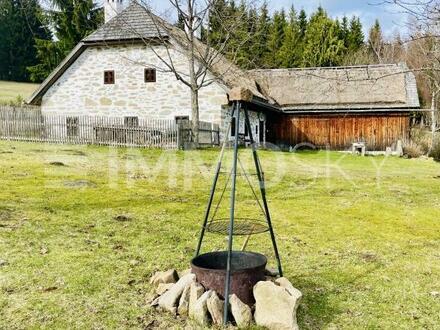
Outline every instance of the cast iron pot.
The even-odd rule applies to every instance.
[[[253,294],[253,287],[257,282],[265,280],[265,270],[267,262],[267,258],[262,254],[251,252],[232,251],[231,268],[230,294],[236,294],[240,300],[249,305],[253,305],[255,301]],[[198,282],[203,285],[206,290],[213,290],[224,300],[227,257],[227,251],[222,251],[218,252],[213,252],[200,255],[191,261],[191,267],[192,271],[196,276]]]

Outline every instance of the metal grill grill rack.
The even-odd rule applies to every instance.
[[[198,243],[196,250],[195,258],[199,257],[205,233],[209,232],[228,236],[226,269],[224,297],[225,298],[224,309],[224,318],[225,326],[228,322],[230,285],[231,279],[231,269],[232,259],[235,255],[233,251],[233,237],[241,235],[247,237],[244,248],[251,235],[269,232],[277,263],[279,276],[282,276],[282,268],[272,224],[268,205],[266,197],[266,193],[264,173],[261,166],[257,151],[257,147],[254,141],[251,128],[247,104],[240,101],[234,101],[230,118],[230,122],[228,127],[217,165],[204,218]],[[236,202],[237,176],[244,177],[248,183],[254,197],[262,214],[262,220],[252,217],[247,218],[241,217],[236,217]],[[245,171],[244,167],[239,158],[240,130],[240,120],[241,114],[244,114],[244,123],[248,133],[252,150],[253,163],[255,167],[256,173],[249,174]],[[233,154],[232,167],[230,172],[226,172],[223,168],[224,157],[227,146],[233,119],[235,120],[235,127],[233,146]],[[230,214],[229,218],[220,217],[216,217],[226,190],[230,190],[229,210]],[[215,207],[213,207],[215,195],[218,193],[218,188],[219,176],[226,173],[228,175],[226,183],[220,195],[220,199]],[[250,180],[250,176],[257,176],[259,189],[254,189]]]

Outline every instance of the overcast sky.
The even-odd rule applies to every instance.
[[[380,20],[383,30],[386,35],[391,35],[397,31],[404,35],[406,29],[405,24],[407,18],[405,14],[400,13],[398,8],[392,5],[379,5],[382,0],[277,0],[275,1],[268,1],[269,5],[271,11],[278,10],[284,7],[287,10],[293,3],[297,10],[304,8],[308,15],[316,9],[321,4],[332,17],[341,17],[345,14],[349,16],[355,15],[360,17],[364,27],[365,34],[376,18]],[[156,12],[161,13],[170,8],[168,0],[143,0],[149,2]]]

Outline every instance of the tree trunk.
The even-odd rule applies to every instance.
[[[198,89],[196,88],[192,88],[191,91],[191,96],[192,116],[192,125],[193,139],[194,147],[197,148],[199,147],[199,108]]]
[[[429,153],[431,152],[434,145],[436,132],[437,125],[436,116],[436,92],[434,91],[432,91],[431,110],[431,144],[430,148]]]
[[[195,21],[195,17],[193,5],[192,1],[188,1],[188,30],[187,35],[189,39],[190,43],[189,52],[189,69],[191,92],[192,122],[193,144],[194,149],[199,147],[199,109],[198,88],[196,72],[195,45],[194,25]]]

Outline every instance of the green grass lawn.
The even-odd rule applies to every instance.
[[[5,104],[11,102],[16,101],[19,96],[25,100],[35,91],[39,84],[26,83],[6,81],[0,81],[0,104]]]
[[[143,328],[154,325],[160,328],[183,328],[183,323],[148,307],[144,299],[151,290],[149,279],[154,272],[171,268],[186,269],[195,248],[218,151],[167,152],[99,147],[63,146],[2,141],[0,145],[0,285],[0,328],[14,329],[33,328],[65,329]],[[268,183],[269,202],[286,276],[305,294],[299,309],[299,325],[303,329],[438,329],[440,322],[440,165],[432,161],[376,157],[363,158],[326,152],[294,154],[264,151],[261,156]],[[238,215],[258,217],[256,208],[240,176]],[[252,237],[248,250],[266,253],[274,265],[268,234]],[[225,249],[225,238],[209,235],[203,250]],[[127,221],[114,220],[117,215],[128,215]],[[226,202],[218,216],[227,216]],[[251,161],[248,155],[242,158],[246,168]],[[61,162],[66,166],[55,166],[52,162]],[[240,246],[244,238],[234,241]]]

